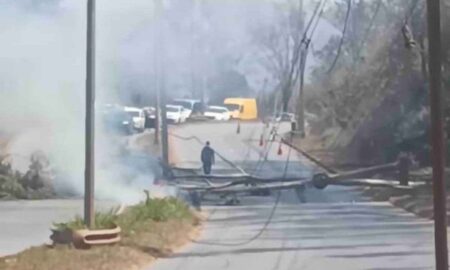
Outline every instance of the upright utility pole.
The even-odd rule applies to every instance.
[[[158,88],[159,98],[159,104],[161,112],[161,118],[162,130],[161,134],[162,148],[162,160],[164,164],[164,168],[169,164],[169,155],[168,134],[166,102],[166,82],[165,78],[166,74],[165,67],[165,39],[164,34],[165,30],[165,20],[164,9],[162,0],[156,0],[156,10],[159,15],[158,22],[158,42],[159,46],[158,51],[158,65],[159,69],[158,80],[159,84]],[[166,175],[166,170],[164,169],[164,174]]]
[[[87,43],[86,66],[86,103],[85,136],[85,185],[84,208],[84,219],[88,228],[93,228],[95,221],[94,202],[95,158],[95,0],[87,0]]]
[[[305,41],[304,50],[302,47],[300,54],[300,75],[298,103],[298,130],[303,138],[305,135],[305,113],[304,92],[304,77],[307,55],[308,57],[309,42],[311,41],[307,40]]]
[[[202,80],[201,85],[201,91],[200,96],[201,104],[203,105],[205,104],[205,100],[207,88],[208,74],[208,62],[207,62],[209,58],[208,51],[208,43],[206,39],[208,37],[208,33],[204,32],[203,25],[201,25],[201,36],[200,40],[201,48],[201,56],[202,54],[201,61],[201,70],[202,74],[201,76]],[[198,10],[198,14],[199,18],[198,21],[202,23],[202,24],[205,23],[204,18],[202,15],[203,9],[203,1],[201,0],[196,0]],[[203,109],[202,107],[202,111],[203,113]]]
[[[306,62],[306,58],[308,54],[308,45],[307,43],[304,50],[303,48],[303,44],[301,44],[300,53],[300,64],[299,62],[300,73],[299,92],[297,106],[297,128],[303,138],[305,134],[304,105],[305,107],[304,100],[304,71]],[[300,35],[303,35],[304,28],[303,9],[303,0],[299,0],[299,6],[300,26],[298,31],[300,31]],[[301,42],[304,43],[303,39]],[[308,43],[308,41],[304,41]]]
[[[159,27],[156,27],[154,32],[153,30],[153,38],[154,42],[153,49],[153,59],[154,75],[155,73],[154,80],[154,86],[156,90],[155,114],[155,118],[154,127],[155,131],[154,138],[154,145],[159,145],[160,129],[160,98],[159,75],[159,60],[158,58],[159,54],[158,45],[157,45],[159,41],[158,39],[159,35],[155,33],[159,30],[160,32]],[[156,8],[153,9],[154,13],[154,17],[155,21],[158,20],[158,12]]]
[[[159,81],[156,75],[155,77],[156,93],[155,112],[155,120],[154,124],[155,128],[154,141],[154,145],[159,145],[160,129],[160,96]]]
[[[440,0],[427,0],[428,37],[429,43],[428,49],[429,51],[429,71],[430,103],[431,131],[432,158],[433,168],[433,185],[435,237],[435,248],[436,270],[448,270],[447,224],[446,202],[445,165],[445,150],[446,146],[444,141],[442,91],[441,35],[440,14]]]

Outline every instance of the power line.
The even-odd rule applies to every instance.
[[[323,14],[324,10],[325,7],[327,2],[325,1],[327,0],[325,0],[323,4],[322,8],[320,12],[313,28],[311,32],[310,36],[308,40],[311,41],[316,30]]]
[[[194,239],[189,240],[193,242],[199,244],[218,246],[239,246],[248,244],[254,241],[260,237],[264,233],[271,222],[275,214],[277,208],[280,201],[281,195],[281,191],[278,191],[274,204],[267,219],[261,228],[256,234],[249,238],[244,241],[233,243],[225,243],[205,241],[198,241]],[[289,148],[282,176],[280,182],[286,179],[290,161],[292,149],[290,146]],[[199,137],[195,136],[184,137],[170,132],[170,135],[184,140],[194,140],[202,144],[203,144],[202,140]],[[228,163],[231,163],[234,168],[238,167],[236,165],[218,153],[216,152],[218,155],[220,157]],[[274,141],[271,142],[264,156],[267,157],[272,145]],[[261,157],[258,162],[258,170],[262,164],[263,164],[267,161],[266,157],[261,164]],[[277,123],[277,124],[273,132],[275,132],[275,136],[277,135],[277,131],[281,123]],[[215,211],[213,209],[213,214]]]
[[[320,7],[325,1],[326,0],[322,0],[320,1],[319,1],[314,10],[314,12],[309,21],[307,27],[306,27],[302,36],[302,43],[306,42],[306,37],[309,30],[313,22],[316,17]],[[323,12],[323,6],[322,8],[321,13]]]
[[[327,73],[331,73],[335,66],[338,60],[341,53],[342,47],[347,29],[349,19],[351,10],[352,0],[347,0],[347,10],[346,14],[344,27],[342,33],[336,56],[329,69]]]
[[[381,6],[382,0],[378,0],[377,5],[373,14],[370,20],[369,25],[366,30],[362,40],[359,46],[358,52],[357,55],[359,59],[363,47],[369,36],[369,34],[373,26],[375,19],[377,16]]]
[[[326,4],[326,0],[319,2],[317,6],[305,32],[302,39],[302,44],[304,44],[304,48],[300,48],[301,52],[300,53],[300,61],[298,70],[299,74],[296,75],[300,77],[300,84],[299,89],[297,113],[298,115],[298,128],[301,132],[303,137],[305,133],[304,106],[304,95],[303,97],[304,89],[304,76],[309,46],[312,38],[314,34],[323,13]],[[309,38],[307,37],[309,29],[311,26],[314,20],[316,20],[313,27],[311,32]],[[322,7],[318,16],[317,17],[317,12],[321,5]]]
[[[232,167],[244,174],[247,174],[244,170],[235,164],[231,161],[226,158],[218,152],[215,149],[215,154]],[[186,137],[170,132],[169,135],[183,140],[194,140],[198,142],[199,144],[204,145],[205,141],[204,143],[199,137],[195,136],[190,136]]]
[[[206,241],[198,241],[193,239],[189,239],[193,242],[199,244],[215,246],[239,246],[248,244],[258,239],[267,229],[270,224],[271,223],[279,204],[281,197],[281,191],[278,191],[277,194],[274,204],[269,215],[267,219],[261,228],[256,234],[249,238],[245,240],[240,242],[230,243]],[[284,168],[283,175],[281,181],[286,178],[290,160],[292,148],[290,146],[288,152],[288,153]]]

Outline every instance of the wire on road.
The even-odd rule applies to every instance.
[[[193,239],[189,240],[197,244],[216,246],[240,246],[248,244],[256,240],[265,232],[272,221],[278,207],[281,197],[281,191],[278,191],[276,198],[270,213],[267,219],[261,228],[256,234],[249,238],[243,241],[239,242],[232,243],[220,242],[204,241],[200,241]],[[281,181],[286,178],[289,166],[292,148],[290,146],[285,163],[283,174]],[[208,217],[207,221],[210,219]]]
[[[170,132],[169,135],[183,140],[194,140],[198,142],[199,144],[203,145],[206,143],[196,136],[189,136],[187,137],[183,136]],[[226,158],[221,154],[215,150],[214,152],[224,161],[231,166],[239,171],[243,174],[248,174],[247,172],[237,165],[235,164],[231,161]]]

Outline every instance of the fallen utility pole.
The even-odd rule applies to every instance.
[[[86,66],[86,99],[85,134],[85,184],[84,207],[84,220],[88,228],[92,228],[95,223],[94,206],[95,160],[95,0],[87,0],[87,43]]]
[[[448,270],[447,224],[446,201],[445,168],[445,149],[443,125],[442,90],[442,86],[441,82],[442,76],[441,34],[440,15],[440,0],[427,0],[428,39],[429,43],[428,49],[429,53],[429,85],[431,128],[432,164],[433,170],[433,187],[435,238],[435,248],[436,270]]]

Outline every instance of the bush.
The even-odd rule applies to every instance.
[[[0,175],[0,197],[4,197],[9,196],[15,198],[23,199],[26,198],[26,192],[22,185],[21,185],[16,177],[8,175]]]
[[[137,226],[144,225],[146,221],[163,222],[173,219],[188,219],[192,218],[192,214],[188,206],[183,202],[175,198],[170,198],[158,199],[149,199],[126,210],[124,214],[119,216],[116,214],[118,209],[112,209],[107,212],[97,212],[95,215],[95,229],[108,229],[112,228],[116,225],[119,225],[125,233],[127,233]],[[86,228],[83,218],[79,216],[75,216],[73,220],[63,223],[55,223],[53,224],[56,229],[61,231],[66,229],[77,230]]]
[[[190,216],[190,211],[188,206],[184,203],[177,199],[173,198],[166,198],[160,199],[154,198],[156,199],[148,199],[145,203],[141,203],[129,209],[133,217],[137,220],[151,220],[159,222],[167,220],[173,218],[186,218]]]
[[[94,229],[110,229],[115,227],[117,223],[118,217],[116,214],[117,210],[114,208],[105,213],[99,212],[95,212],[95,220]],[[54,227],[58,230],[64,230],[69,229],[74,230],[85,229],[87,228],[84,223],[84,219],[78,215],[74,217],[74,219],[68,222],[62,223],[53,223]]]

